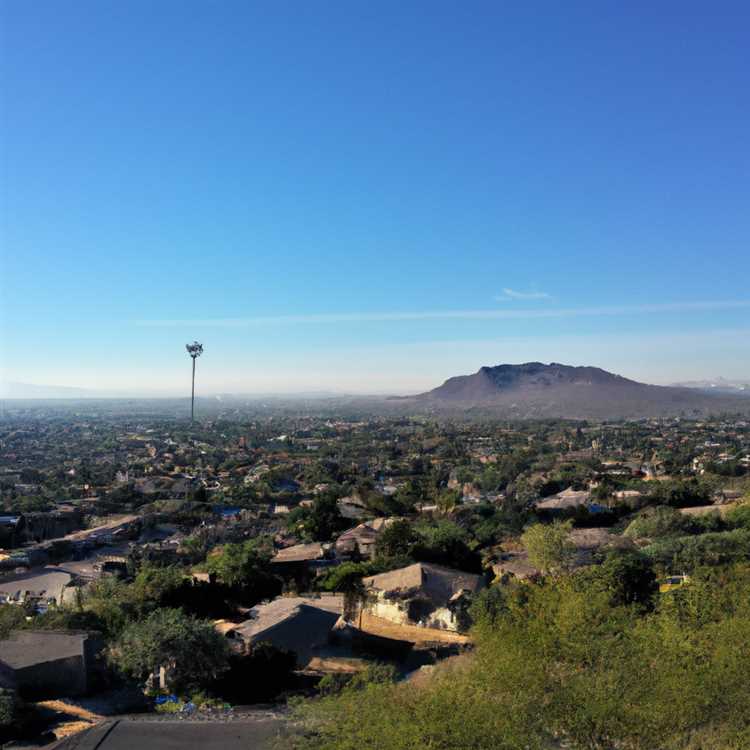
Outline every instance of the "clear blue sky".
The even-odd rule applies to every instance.
[[[6,380],[134,392],[183,392],[190,375],[184,343],[197,337],[206,347],[199,365],[198,392],[325,390],[414,391],[486,364],[535,360],[593,364],[654,383],[720,375],[750,378],[750,10],[747,2],[364,2],[14,1],[0,5],[1,46],[2,240],[1,367]]]

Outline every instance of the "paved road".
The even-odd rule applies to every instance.
[[[252,719],[242,718],[226,721],[219,718],[212,720],[180,720],[161,718],[136,718],[107,721],[90,729],[51,746],[50,750],[252,750],[274,750],[280,746],[276,742],[288,734],[288,726],[285,719],[269,715]]]
[[[71,575],[67,572],[51,568],[35,568],[24,574],[7,576],[0,584],[0,594],[16,599],[25,591],[29,591],[39,594],[43,593],[45,597],[53,598],[60,604],[64,587],[71,581]]]

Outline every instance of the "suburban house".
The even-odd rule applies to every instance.
[[[313,562],[325,558],[325,552],[322,545],[316,541],[312,543],[294,545],[284,548],[278,550],[271,561],[273,564],[302,563]]]
[[[319,569],[327,567],[333,562],[327,558],[326,548],[318,542],[304,544],[299,544],[279,549],[271,560],[274,570],[286,578],[294,578],[303,589],[310,578],[316,574]]]
[[[377,518],[361,524],[342,533],[336,541],[335,546],[336,556],[342,559],[348,559],[357,557],[364,558],[373,558],[377,539],[382,530],[390,524],[393,519]]]
[[[429,628],[456,631],[460,629],[468,597],[482,589],[485,584],[484,577],[429,563],[416,563],[404,568],[364,578],[366,597],[362,607],[369,614],[402,625],[412,625]]]
[[[644,494],[637,490],[622,490],[614,493],[613,495],[615,502],[624,505],[633,510],[637,510],[645,504],[647,499]]]
[[[0,641],[0,660],[13,671],[19,692],[23,697],[31,699],[66,697],[86,695],[94,686],[100,669],[99,655],[103,645],[100,637],[96,634],[83,631],[21,630],[13,633],[6,639]]]
[[[618,535],[612,534],[608,528],[600,527],[589,527],[572,529],[569,534],[569,540],[579,552],[586,551],[592,551],[616,542],[627,543],[627,540],[622,540]]]
[[[546,511],[556,511],[573,510],[580,507],[584,507],[589,505],[591,501],[591,495],[589,491],[579,491],[569,488],[563,491],[539,501],[536,504],[536,509]]]
[[[737,502],[743,498],[744,492],[740,490],[726,489],[720,489],[715,492],[712,498],[712,502],[715,504],[720,505]]]
[[[280,597],[270,602],[255,606],[249,611],[250,619],[229,628],[223,626],[222,631],[242,650],[251,651],[254,643],[267,642],[278,648],[296,653],[298,668],[303,669],[308,665],[318,649],[327,645],[332,630],[342,614],[343,606],[343,595],[329,595],[316,598],[294,597]]]
[[[368,515],[367,509],[363,501],[358,496],[348,496],[337,500],[337,506],[340,513],[343,517],[352,520],[358,520]]]
[[[535,503],[536,510],[552,514],[563,513],[580,509],[585,509],[591,513],[607,512],[607,508],[600,504],[593,502],[591,498],[591,493],[587,490],[575,490],[571,487],[563,491],[539,501]]]
[[[492,564],[492,570],[495,576],[495,580],[499,582],[505,582],[509,579],[514,578],[518,580],[532,580],[541,576],[541,572],[533,565],[529,562],[528,555],[525,551],[513,553],[503,553],[500,558]]]
[[[595,551],[609,546],[626,547],[632,545],[629,541],[617,535],[612,534],[609,529],[600,527],[572,529],[567,538],[571,546],[571,558],[568,563],[569,568],[573,569],[592,563]],[[505,582],[512,577],[518,580],[532,580],[542,576],[542,572],[529,561],[528,554],[520,545],[501,545],[498,557],[491,565],[496,581]]]

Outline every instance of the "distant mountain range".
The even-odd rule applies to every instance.
[[[286,408],[307,408],[314,402],[317,408],[339,412],[374,413],[413,412],[462,416],[473,418],[494,417],[518,419],[637,419],[674,416],[695,417],[724,414],[750,414],[750,384],[725,380],[697,381],[669,386],[650,385],[631,380],[596,367],[581,367],[552,363],[531,362],[517,365],[507,364],[481,368],[474,374],[449,378],[439,387],[416,396],[396,397],[344,395],[324,392],[270,395],[251,395],[223,394],[199,399],[206,409],[209,402],[215,405],[214,409],[246,401],[269,401],[269,406],[286,404]],[[61,386],[6,382],[0,384],[0,399],[38,400],[58,399],[64,402],[136,399],[148,404],[150,408],[182,408],[189,396],[167,398],[154,395],[129,395]]]
[[[98,395],[94,392],[81,388],[51,385],[39,385],[26,383],[5,381],[0,383],[0,398],[13,399],[74,399],[90,397]]]
[[[578,367],[554,363],[531,362],[517,365],[507,364],[482,368],[472,375],[452,377],[433,390],[404,400],[416,406],[433,411],[483,411],[493,415],[521,418],[558,418],[591,419],[641,418],[665,416],[700,416],[723,413],[750,413],[750,400],[746,396],[722,392],[716,393],[691,388],[642,384],[596,367]]]

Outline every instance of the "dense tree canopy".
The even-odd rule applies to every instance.
[[[226,640],[215,630],[210,622],[201,621],[184,614],[181,610],[164,608],[154,611],[144,619],[129,623],[111,650],[111,658],[114,665],[124,673],[138,680],[143,680],[163,666],[170,670],[172,686],[176,689],[199,689],[220,675],[228,666],[229,648]]]

